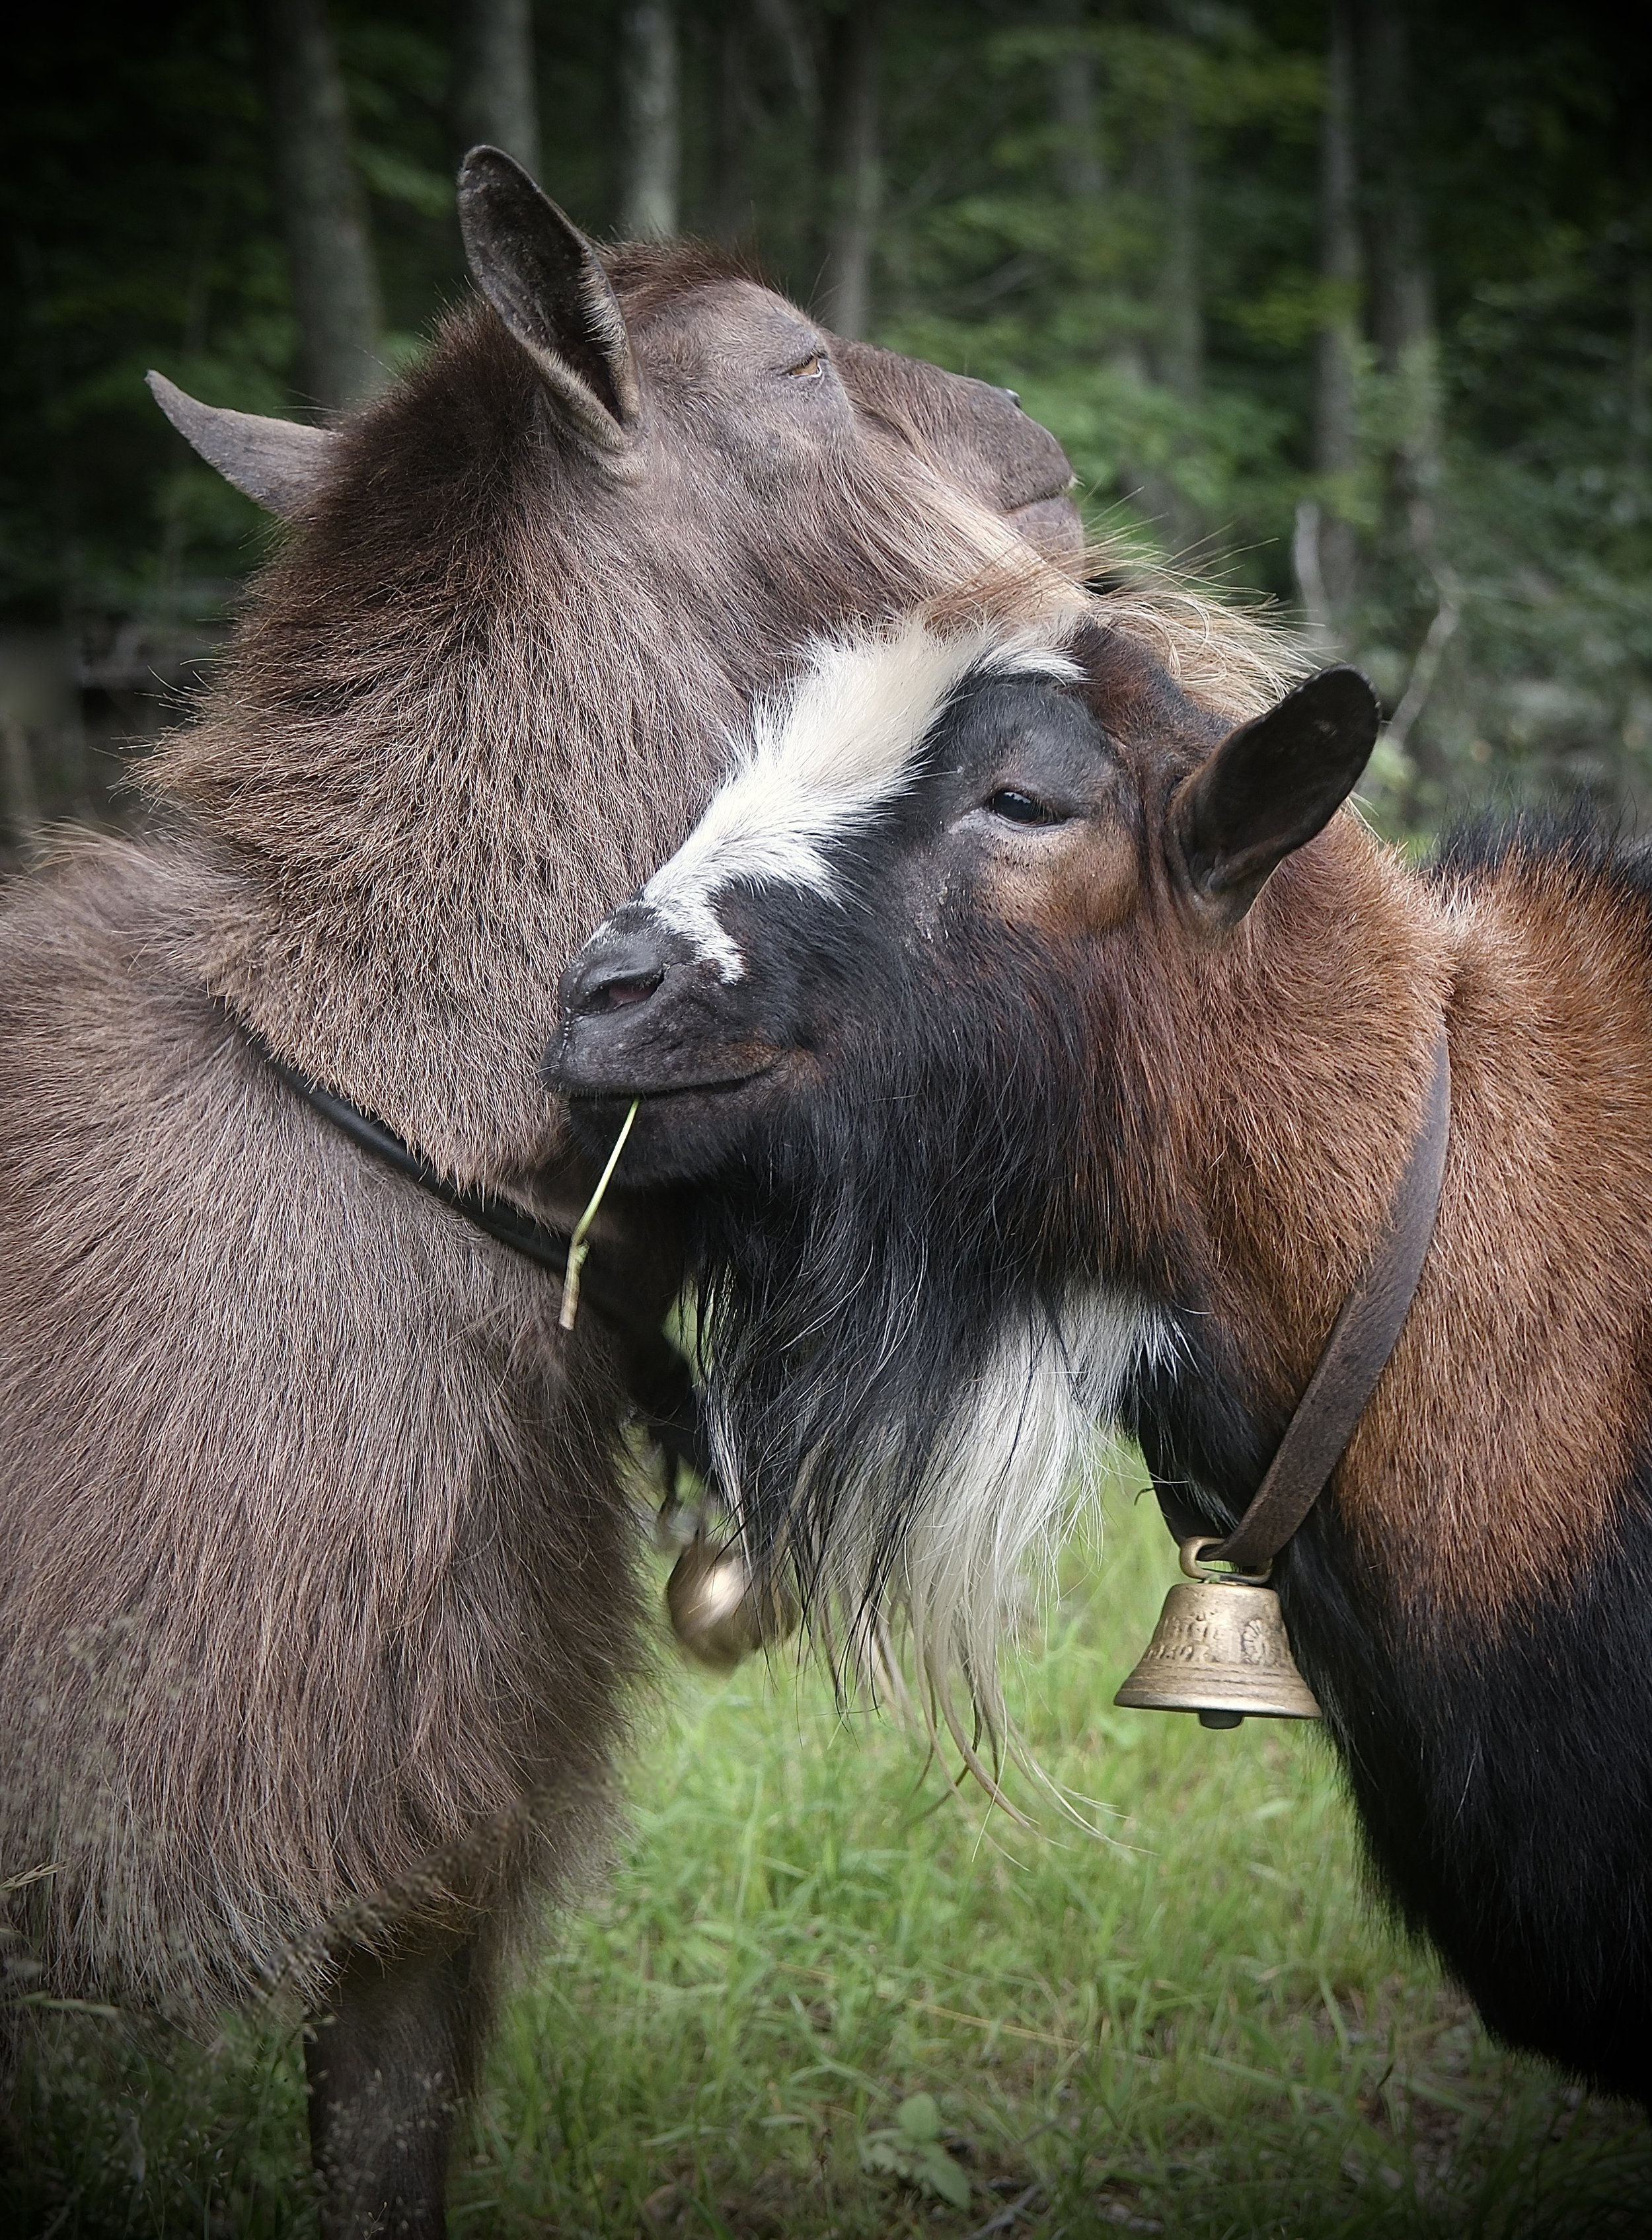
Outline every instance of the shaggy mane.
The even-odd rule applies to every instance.
[[[1652,906],[1652,844],[1627,834],[1618,818],[1606,816],[1589,803],[1579,802],[1566,809],[1525,809],[1505,814],[1488,813],[1466,819],[1449,830],[1422,868],[1423,875],[1439,886],[1456,882],[1471,886],[1506,873],[1522,874],[1550,866],[1591,886],[1606,885],[1629,901]]]

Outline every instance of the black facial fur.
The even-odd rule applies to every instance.
[[[629,914],[622,912],[563,986],[565,1025],[550,1070],[594,1143],[636,1087],[653,1091],[638,1118],[635,1174],[716,1172],[716,1190],[697,1196],[701,1323],[713,1397],[738,1452],[743,1523],[755,1557],[789,1563],[809,1597],[845,1489],[873,1480],[888,1491],[865,1559],[864,1593],[876,1597],[911,1520],[911,1508],[951,1426],[956,1395],[984,1371],[1008,1323],[1048,1323],[1083,1259],[1073,1153],[1096,1102],[1096,1050],[1127,1063],[1132,1039],[1108,1017],[1098,977],[1042,938],[981,924],[963,884],[929,879],[931,851],[963,868],[990,827],[1004,770],[1052,824],[1082,813],[1117,790],[1117,757],[1082,699],[1064,687],[988,675],[968,683],[930,730],[906,790],[875,819],[830,843],[835,896],[769,884],[721,895],[717,917],[746,960],[743,977],[727,986],[667,933],[658,936],[668,1016],[650,1037],[646,1005],[581,1022],[574,1015]],[[684,1096],[678,1082],[726,1072],[766,1049],[776,1062],[733,1095]],[[1131,1080],[1115,1097],[1139,1109],[1143,1087]],[[621,946],[613,969],[629,971],[636,960]]]

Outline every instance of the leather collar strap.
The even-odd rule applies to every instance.
[[[1250,1574],[1263,1573],[1300,1526],[1336,1469],[1389,1361],[1414,1298],[1430,1245],[1442,1192],[1450,1123],[1450,1068],[1447,1035],[1441,1027],[1423,1124],[1416,1139],[1369,1274],[1342,1305],[1317,1365],[1254,1497],[1232,1532],[1202,1556]],[[1174,1531],[1183,1504],[1164,1488],[1156,1488]]]

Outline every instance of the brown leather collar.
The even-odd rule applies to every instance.
[[[1343,1303],[1323,1351],[1259,1488],[1233,1531],[1203,1556],[1248,1574],[1263,1574],[1309,1514],[1336,1465],[1388,1363],[1415,1296],[1433,1235],[1442,1186],[1450,1121],[1450,1068],[1447,1034],[1441,1026],[1427,1110],[1367,1276]],[[1155,1482],[1170,1529],[1183,1539],[1196,1525],[1178,1529],[1186,1509],[1180,1497]]]

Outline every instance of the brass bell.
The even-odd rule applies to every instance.
[[[777,1584],[761,1596],[756,1591],[746,1560],[737,1546],[716,1548],[699,1531],[682,1550],[668,1581],[665,1598],[671,1625],[687,1655],[714,1670],[729,1671],[748,1655],[783,1640],[795,1629],[799,1617],[794,1599]]]
[[[1319,1705],[1295,1665],[1277,1597],[1261,1579],[1215,1573],[1201,1562],[1202,1551],[1221,1544],[1215,1539],[1190,1538],[1181,1544],[1181,1564],[1189,1582],[1171,1587],[1149,1645],[1113,1701],[1120,1707],[1196,1712],[1202,1726],[1235,1728],[1247,1717],[1316,1719],[1322,1716]]]

